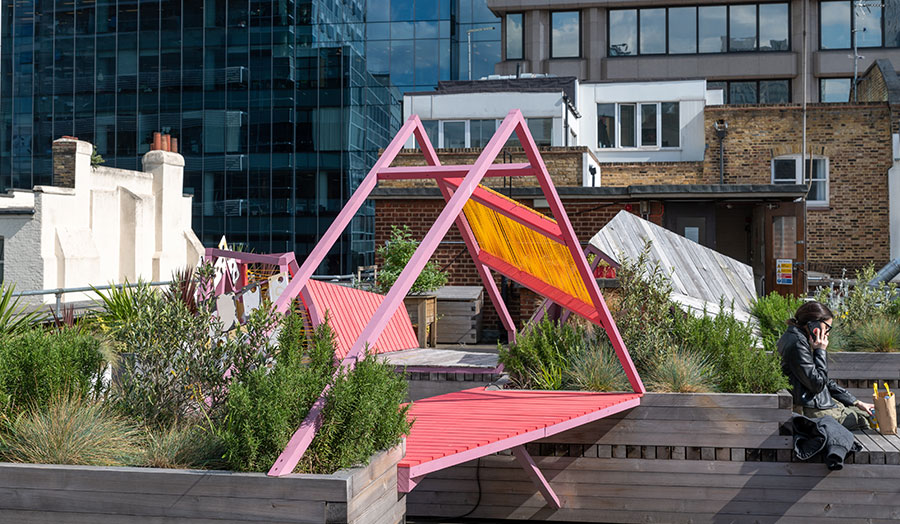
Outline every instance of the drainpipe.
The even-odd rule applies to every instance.
[[[720,143],[720,147],[719,184],[724,185],[724,139],[727,135],[728,123],[723,119],[719,119],[713,125]]]

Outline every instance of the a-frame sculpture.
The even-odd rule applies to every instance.
[[[505,118],[474,164],[442,166],[418,116],[413,115],[405,123],[314,249],[299,268],[276,304],[278,312],[286,312],[294,298],[304,290],[311,276],[380,180],[399,179],[435,179],[447,204],[342,362],[342,366],[353,367],[367,345],[377,340],[450,227],[456,223],[485,287],[512,341],[516,330],[491,274],[496,271],[605,329],[635,393],[644,393],[644,388],[601,293],[524,118],[519,110],[513,110]],[[484,177],[535,176],[552,213],[551,218],[480,185]],[[327,389],[317,401],[268,474],[276,476],[290,474],[309,445],[321,422],[321,412],[325,404]],[[427,166],[391,167],[393,161],[406,142],[414,135]],[[529,162],[514,164],[493,164],[512,133],[517,135]]]

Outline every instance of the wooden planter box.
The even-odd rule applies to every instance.
[[[829,352],[828,357],[828,376],[843,386],[848,388],[852,394],[867,402],[871,402],[872,392],[872,383],[877,380],[879,384],[879,389],[883,389],[883,383],[887,383],[893,390],[900,391],[900,353],[846,352]]]
[[[405,452],[402,445],[375,456],[367,466],[324,475],[297,474],[274,479],[260,473],[240,473],[216,471],[0,463],[0,523],[68,523],[101,524],[140,523],[217,524],[250,522],[283,523],[356,523],[395,524],[405,519],[406,497],[398,497],[396,466]]]
[[[404,304],[410,317],[410,319],[417,334],[418,341],[420,348],[435,347],[437,336],[436,330],[437,308],[437,300],[435,295],[420,294],[422,295],[407,295],[404,299]]]

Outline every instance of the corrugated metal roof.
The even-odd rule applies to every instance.
[[[356,341],[384,299],[383,295],[311,279],[307,284],[315,306],[320,313],[327,316],[328,321],[336,336],[336,357],[343,359]],[[375,344],[374,353],[384,353],[415,348],[419,347],[418,340],[405,307],[398,307],[388,324]]]

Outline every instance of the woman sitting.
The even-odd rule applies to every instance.
[[[812,301],[802,305],[788,322],[789,326],[777,343],[777,348],[782,360],[782,370],[789,379],[792,391],[795,412],[811,418],[831,416],[850,430],[869,428],[868,417],[874,407],[859,400],[828,377],[826,349],[834,315],[823,303]]]

